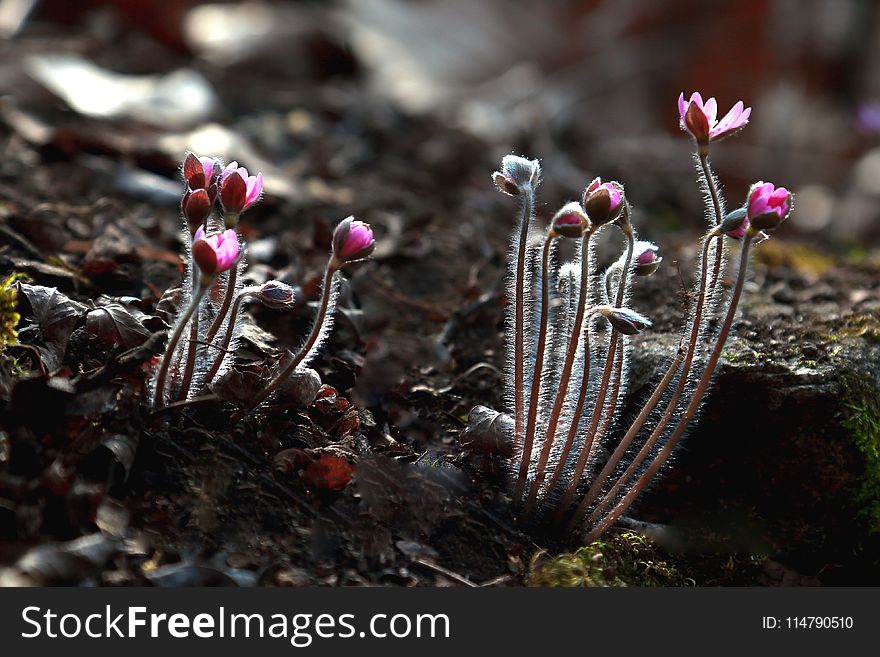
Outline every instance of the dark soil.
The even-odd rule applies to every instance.
[[[311,70],[278,86],[271,71],[200,66],[221,98],[220,120],[254,150],[217,153],[258,170],[247,155],[257,152],[290,186],[269,185],[263,202],[243,216],[242,233],[250,243],[251,280],[281,279],[299,288],[297,308],[289,314],[251,307],[255,324],[238,355],[238,371],[252,375],[298,344],[309,326],[333,225],[349,213],[372,223],[379,241],[372,260],[348,267],[335,331],[314,366],[325,384],[317,401],[301,409],[280,398],[231,428],[235,404],[214,400],[157,416],[149,414],[146,383],[164,344],[168,317],[159,303],[165,290],[180,284],[179,162],[199,125],[182,135],[126,119],[106,121],[78,115],[9,65],[2,88],[16,90],[0,107],[0,274],[21,273],[25,284],[55,288],[79,307],[18,293],[19,343],[0,353],[0,576],[5,583],[207,585],[523,585],[539,549],[556,555],[580,546],[551,534],[520,529],[509,501],[502,458],[468,450],[457,440],[476,403],[502,410],[503,274],[514,208],[490,186],[499,149],[436,119],[408,117],[367,92],[352,53],[323,36],[314,35]],[[880,574],[870,483],[880,479],[848,419],[869,409],[878,381],[880,270],[870,259],[787,244],[784,234],[759,247],[751,283],[708,403],[673,463],[631,514],[658,550],[688,582],[699,584],[877,584]],[[637,287],[634,305],[653,317],[654,329],[638,339],[625,418],[635,413],[651,381],[676,348],[698,239],[683,221],[672,234],[645,230],[662,243],[664,267]],[[2,44],[4,63],[31,53],[66,48],[114,69],[141,73],[144,52],[168,69],[193,63],[184,55],[139,35],[109,45],[73,28],[37,24],[31,34]],[[576,191],[549,182],[542,189],[541,220]],[[94,315],[112,302],[139,327],[128,335]],[[651,207],[636,212],[636,225],[655,225]],[[617,246],[611,237],[600,256],[609,263]]]

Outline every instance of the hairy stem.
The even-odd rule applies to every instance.
[[[180,318],[167,346],[165,356],[163,357],[157,377],[156,386],[153,403],[154,409],[158,408],[163,399],[166,380],[170,364],[175,350],[186,326],[199,306],[208,286],[199,284],[194,292],[189,305],[183,316]]]
[[[717,186],[716,181],[711,169],[709,158],[708,147],[703,147],[698,150],[698,157],[700,164],[702,176],[711,198],[715,226],[720,225],[723,219],[723,213],[721,205],[720,193]],[[708,288],[714,295],[720,274],[722,242],[719,240],[716,245],[713,255],[714,264],[712,278]]]
[[[541,306],[539,324],[539,332],[536,350],[534,370],[531,385],[520,470],[520,481],[524,484],[527,474],[534,438],[542,377],[544,356],[546,345],[548,326],[549,302],[549,276],[551,248],[556,237],[552,231],[545,238],[542,252],[540,285],[541,289]]]
[[[219,370],[227,354],[234,332],[235,324],[244,298],[248,296],[248,292],[245,291],[237,295],[233,304],[229,321],[219,351],[211,368],[206,375],[204,381],[205,386],[209,385]],[[210,341],[210,338],[205,339]]]
[[[664,464],[683,435],[689,423],[697,412],[703,396],[708,388],[713,373],[722,352],[734,318],[745,280],[749,254],[753,236],[749,234],[743,242],[739,271],[729,308],[707,365],[690,402],[669,439],[650,465],[633,486],[602,522],[593,529],[586,537],[587,542],[591,542],[603,534],[632,504]]]
[[[571,329],[565,360],[558,384],[558,389],[551,412],[536,470],[536,477],[531,486],[524,512],[527,516],[532,510],[545,474],[545,469],[555,437],[557,428],[567,394],[575,357],[582,332],[586,333],[587,342],[584,351],[586,361],[585,372],[590,370],[589,331],[584,322],[584,316],[589,296],[590,280],[590,262],[591,258],[590,241],[593,234],[592,230],[588,230],[582,238],[581,261],[581,280],[576,313]]]
[[[662,417],[639,452],[593,512],[589,522],[593,524],[599,516],[646,458],[672,418],[687,384],[688,378],[699,338],[702,316],[708,292],[706,286],[709,251],[713,238],[707,235],[704,239],[701,252],[700,289],[694,314],[688,343],[686,348],[681,375]],[[594,484],[572,518],[570,527],[574,527],[598,493]],[[640,423],[641,414],[626,435],[631,436],[630,442],[641,429],[647,419],[647,414]],[[670,369],[678,367],[674,362]]]
[[[323,282],[322,294],[319,308],[310,333],[306,341],[284,370],[245,406],[231,417],[231,423],[236,423],[243,418],[275,392],[282,384],[296,369],[311,350],[321,335],[324,324],[327,318],[327,312],[333,292],[333,278],[338,270],[333,264],[335,259],[331,258],[326,270]]]
[[[238,262],[228,272],[227,284],[223,301],[215,317],[206,334],[205,341],[210,343],[218,333],[226,316],[235,295],[235,289],[237,284],[238,268]],[[235,321],[235,314],[230,320],[230,324]]]
[[[589,428],[575,468],[555,516],[559,517],[570,505],[588,461],[597,433],[598,424],[602,416],[611,376],[615,361],[615,354],[620,336],[619,331],[612,329],[609,341],[608,351],[606,355],[606,362],[597,396],[596,406],[593,411]],[[616,302],[619,307],[623,302],[626,284],[633,255],[635,238],[631,229],[627,234],[627,253],[624,261],[625,265],[621,275]],[[576,433],[577,415],[572,418],[572,427],[569,434],[571,436]],[[609,408],[608,412],[613,414],[613,408]],[[616,405],[616,398],[611,402]]]
[[[190,330],[190,336],[186,356],[184,372],[181,382],[181,388],[177,398],[181,399],[186,399],[188,395],[191,384],[197,354],[199,335],[200,304],[195,307]],[[193,260],[192,271],[192,284],[195,289],[198,282],[197,278],[198,272]]]
[[[532,184],[525,184],[521,191],[522,202],[519,234],[517,240],[517,257],[515,273],[514,315],[514,384],[513,388],[514,400],[515,434],[515,444],[525,447],[524,424],[525,414],[524,401],[524,388],[525,294],[525,266],[528,238],[532,215],[534,211],[535,193]],[[514,493],[515,500],[520,497],[527,477],[528,463],[524,458],[522,462]]]

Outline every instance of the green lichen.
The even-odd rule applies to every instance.
[[[869,532],[873,534],[880,533],[880,389],[867,376],[850,373],[840,378],[841,401],[848,410],[842,414],[841,424],[850,434],[864,461],[864,472],[856,497],[862,518],[868,523]]]
[[[0,283],[0,352],[7,347],[17,343],[18,336],[16,328],[20,320],[20,315],[17,311],[18,300],[17,287],[13,284],[18,280],[25,277],[21,274],[12,273]]]
[[[527,582],[528,586],[545,587],[624,587],[685,586],[693,583],[670,564],[655,546],[643,536],[630,532],[623,532],[608,535],[576,551],[550,558],[545,552],[538,552],[533,559]]]

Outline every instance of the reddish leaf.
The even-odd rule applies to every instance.
[[[308,486],[319,489],[339,491],[345,488],[353,474],[354,468],[347,460],[341,457],[329,454],[322,454],[317,461],[312,462],[305,470],[303,474],[303,480]]]

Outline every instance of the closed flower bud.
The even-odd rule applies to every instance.
[[[536,160],[531,160],[515,155],[508,155],[503,158],[501,170],[493,173],[493,180],[497,188],[504,193],[514,196],[519,195],[523,186],[528,185],[535,187],[540,183],[540,163]]]
[[[557,234],[565,237],[576,238],[582,236],[583,232],[589,227],[589,220],[581,205],[574,201],[568,203],[559,210],[553,218],[551,224],[551,230]]]
[[[294,301],[294,290],[291,286],[276,280],[270,280],[265,283],[255,290],[253,296],[259,300],[264,305],[270,308],[277,309],[286,309],[293,305]]]
[[[189,189],[194,190],[203,189],[207,190],[215,181],[220,171],[220,165],[216,159],[208,157],[200,157],[189,151],[184,161],[182,169],[184,178]]]
[[[203,226],[211,212],[213,207],[213,203],[208,192],[203,189],[198,189],[194,191],[188,190],[183,197],[181,205],[183,214],[191,234],[195,234],[198,229]]]
[[[742,207],[727,214],[722,222],[718,227],[718,232],[725,234],[734,239],[741,240],[747,233],[750,223],[747,214],[747,209]]]
[[[231,229],[221,232],[206,234],[203,228],[199,228],[195,234],[192,249],[193,258],[202,273],[203,277],[212,278],[218,274],[228,270],[236,263],[239,255],[239,244],[236,231]]]
[[[614,328],[624,335],[631,336],[639,333],[644,329],[649,327],[653,324],[649,319],[631,309],[608,306],[597,306],[594,311],[604,316]]]
[[[650,242],[640,241],[635,243],[634,252],[634,273],[638,276],[649,276],[656,272],[663,259],[658,254],[658,246]]]
[[[793,195],[784,187],[776,187],[771,183],[762,181],[753,185],[749,193],[747,203],[747,214],[750,226],[753,230],[771,232],[777,229],[787,218],[791,211],[793,203]]]
[[[224,211],[227,228],[232,228],[237,224],[238,216],[257,202],[262,192],[263,180],[261,172],[254,176],[249,175],[246,168],[238,166],[237,162],[233,161],[225,168],[220,176],[220,196]]]
[[[585,191],[583,198],[583,207],[589,219],[591,226],[596,227],[615,221],[620,215],[624,205],[623,200],[623,187],[618,183],[614,182],[602,183],[600,178],[595,178]]]
[[[335,229],[333,237],[333,256],[338,266],[366,258],[375,250],[375,240],[371,228],[365,223],[352,217],[347,217]]]

